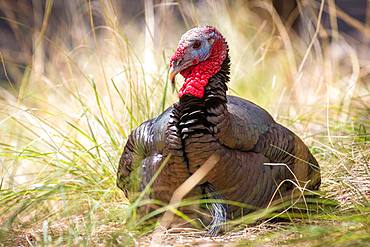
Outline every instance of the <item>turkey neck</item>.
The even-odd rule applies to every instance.
[[[181,110],[182,114],[183,115],[192,111],[197,110],[205,110],[205,108],[213,107],[217,107],[219,105],[226,105],[227,101],[226,93],[228,89],[227,84],[229,82],[230,66],[230,59],[228,53],[223,62],[219,71],[214,75],[210,78],[205,88],[205,92],[203,98],[199,98],[189,95],[185,95],[180,98],[178,105]]]
[[[222,109],[222,115],[225,112],[227,100],[226,94],[227,88],[227,83],[229,80],[230,61],[229,56],[226,56],[219,71],[209,79],[208,83],[205,87],[204,97],[199,98],[189,95],[185,95],[181,97],[179,102],[175,106],[175,110],[179,117],[179,121],[177,125],[180,135],[182,141],[182,145],[185,156],[186,162],[191,173],[209,157],[213,152],[217,151],[216,145],[211,144],[217,142],[217,138],[214,136],[215,132],[215,123],[211,123],[206,119],[210,116],[215,116],[215,109]],[[203,144],[200,149],[199,144]]]

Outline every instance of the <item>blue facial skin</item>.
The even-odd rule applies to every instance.
[[[191,44],[190,48],[191,47],[189,52],[191,57],[194,59],[198,59],[199,62],[206,60],[208,58],[211,47],[211,44],[208,42],[203,40],[202,42],[201,40],[201,46],[198,48],[193,48]]]
[[[179,63],[177,64],[176,69],[180,71],[188,67],[199,63],[205,61],[209,57],[211,50],[212,45],[214,40],[213,37],[214,34],[212,34],[206,37],[192,37],[192,39],[188,39],[183,42],[187,42],[187,46],[186,51]],[[201,42],[199,47],[194,47],[195,42]]]

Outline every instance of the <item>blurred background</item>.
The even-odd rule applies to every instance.
[[[29,242],[29,235],[45,244],[49,241],[78,245],[96,243],[97,239],[123,244],[114,237],[114,231],[133,241],[144,232],[141,221],[130,223],[126,213],[127,200],[115,186],[115,175],[120,155],[130,131],[144,121],[155,116],[177,101],[176,93],[171,92],[168,83],[168,62],[182,34],[192,27],[206,24],[215,26],[224,36],[229,44],[231,60],[231,79],[228,93],[248,99],[267,109],[275,119],[297,133],[311,149],[321,166],[323,179],[322,190],[326,198],[338,202],[336,209],[327,213],[319,212],[330,224],[318,217],[314,222],[321,227],[319,232],[306,228],[294,228],[300,240],[304,236],[320,245],[335,239],[342,247],[344,242],[350,246],[366,236],[363,226],[368,220],[370,189],[370,150],[369,139],[370,119],[370,2],[366,0],[252,0],[245,1],[211,0],[178,1],[172,0],[64,0],[0,0],[0,224],[0,242],[17,240]],[[250,238],[248,231],[243,231],[239,237]],[[181,78],[177,78],[177,90],[181,85]],[[257,233],[264,235],[269,229]],[[292,223],[291,227],[301,227]]]
[[[286,30],[291,39],[301,38],[304,42],[308,43],[314,34],[319,14],[320,0],[310,1],[301,0],[241,1],[203,1],[199,0],[189,3],[169,0],[163,1],[144,0],[136,1],[108,1],[107,3],[97,0],[56,1],[34,0],[30,1],[20,0],[9,1],[3,0],[0,4],[0,45],[3,67],[0,75],[1,84],[5,86],[10,83],[19,84],[23,73],[27,65],[35,64],[35,52],[38,52],[37,58],[46,63],[51,59],[56,45],[63,45],[63,48],[71,50],[81,45],[96,49],[96,39],[101,40],[111,31],[108,27],[121,29],[129,41],[133,43],[137,53],[142,54],[141,60],[152,59],[150,52],[158,54],[167,49],[173,49],[175,40],[187,29],[197,25],[212,24],[214,16],[220,14],[220,20],[228,19],[227,27],[232,32],[253,33],[252,23],[256,25],[262,24],[266,25],[264,32],[271,31],[272,35],[281,36],[278,30],[273,30],[276,25],[274,21],[277,17]],[[320,28],[317,38],[322,42],[338,42],[341,38],[358,50],[360,55],[368,55],[370,32],[369,2],[365,0],[350,1],[346,0],[326,0],[320,18]],[[250,24],[245,26],[241,31],[239,26],[229,22],[235,21]],[[228,12],[219,12],[207,13],[207,11],[216,10],[224,7]],[[154,51],[144,52],[145,49]]]

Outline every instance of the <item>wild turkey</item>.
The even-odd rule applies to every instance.
[[[182,36],[177,49],[170,61],[170,78],[173,83],[176,74],[181,73],[185,81],[179,92],[179,101],[157,117],[143,123],[130,134],[119,164],[117,175],[117,185],[127,194],[127,190],[142,190],[148,183],[166,157],[171,154],[170,159],[152,185],[150,197],[168,203],[174,191],[214,153],[219,155],[219,161],[198,186],[191,191],[189,197],[216,198],[240,202],[259,208],[266,207],[271,200],[283,196],[290,196],[295,186],[286,180],[296,181],[307,189],[318,190],[321,181],[318,163],[303,142],[292,132],[278,123],[263,109],[251,102],[237,97],[226,95],[230,64],[227,44],[223,36],[214,27],[204,26],[191,29]],[[247,212],[237,207],[214,203],[210,211],[219,223]],[[133,188],[131,180],[132,172],[138,169],[140,188]],[[216,232],[220,229],[214,221],[210,231]],[[187,213],[192,214],[196,211],[184,209]],[[279,196],[273,197],[279,186]],[[268,163],[284,163],[279,165]]]

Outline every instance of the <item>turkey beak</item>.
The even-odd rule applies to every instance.
[[[175,86],[175,77],[183,68],[182,69],[182,65],[181,63],[183,59],[178,59],[180,60],[175,60],[172,62],[172,66],[170,68],[169,74],[169,78],[171,82],[173,87]]]
[[[175,86],[175,79],[176,75],[180,72],[176,70],[175,69],[173,65],[170,69],[169,74],[169,78],[171,82],[172,86]]]
[[[173,66],[171,66],[169,73],[169,78],[171,82],[171,85],[172,93],[175,92],[175,77],[178,72],[178,71],[175,70]]]

